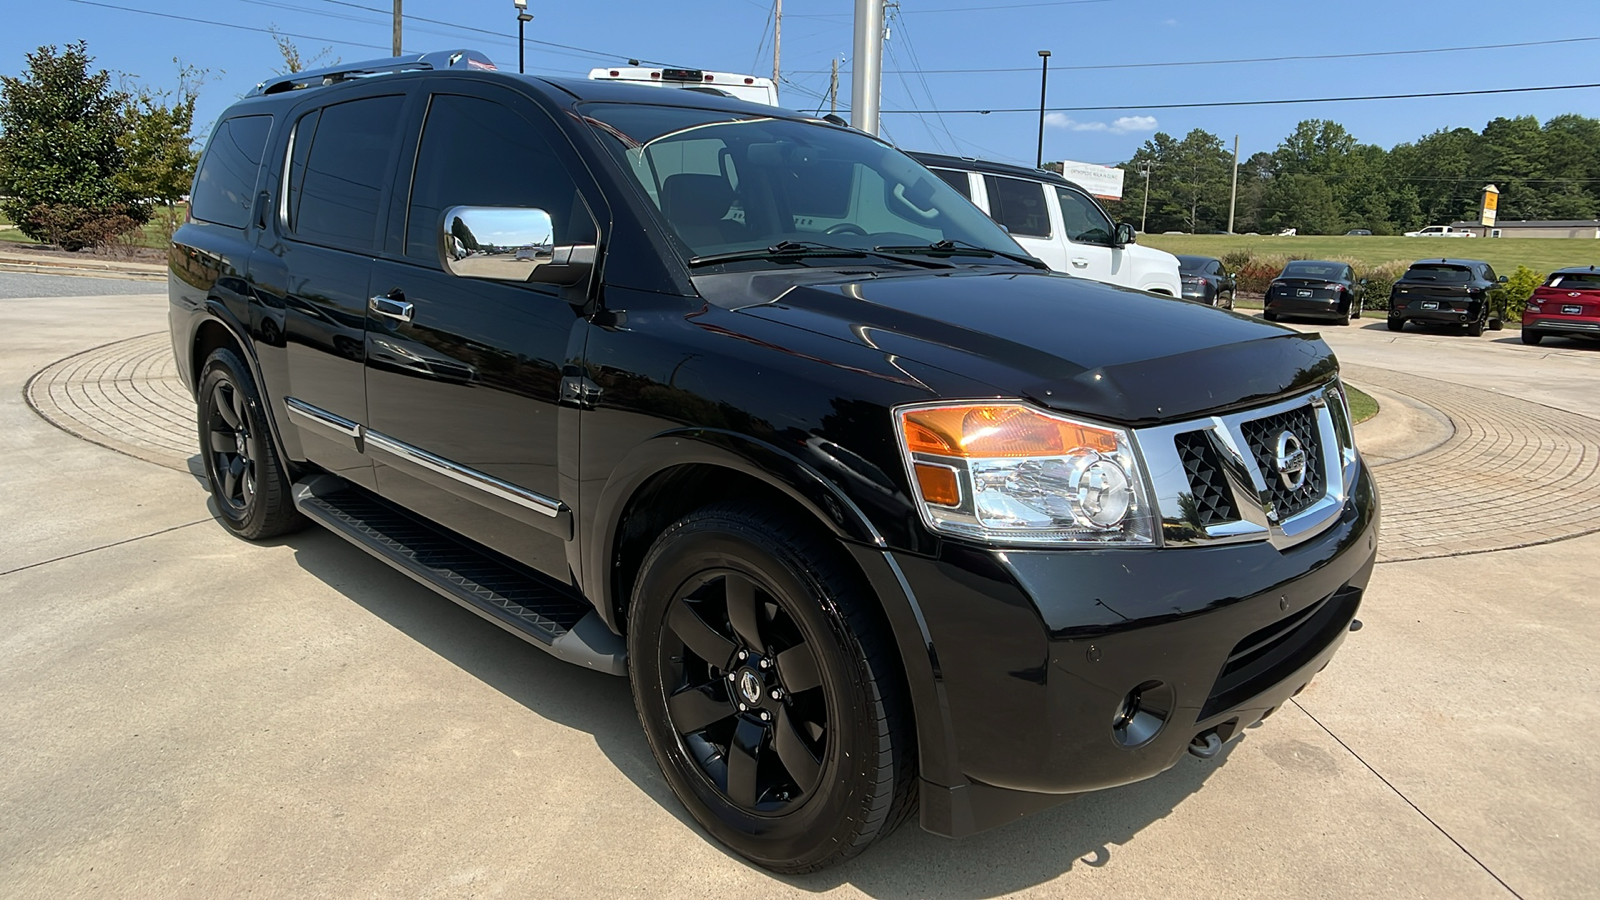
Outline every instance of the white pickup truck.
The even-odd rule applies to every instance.
[[[1473,232],[1442,225],[1426,226],[1419,231],[1405,232],[1404,237],[1439,237],[1462,238],[1474,238],[1478,235]]]

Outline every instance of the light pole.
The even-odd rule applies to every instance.
[[[1036,168],[1042,168],[1043,135],[1044,131],[1046,111],[1046,102],[1048,71],[1048,61],[1051,55],[1051,50],[1039,50],[1038,54],[1041,59],[1042,66],[1041,79],[1041,93],[1038,136],[1038,149],[1036,161]]]
[[[527,10],[527,0],[514,0],[514,6],[518,11],[519,35],[518,39],[519,73],[525,73],[525,24],[534,18]]]

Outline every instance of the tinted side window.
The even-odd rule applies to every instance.
[[[969,176],[967,172],[935,168],[931,170],[942,180],[951,186],[964,197],[971,200],[971,192]]]
[[[386,96],[351,101],[323,108],[313,136],[300,129],[296,136],[296,154],[300,152],[299,142],[311,138],[296,197],[290,200],[295,209],[292,228],[297,236],[310,241],[360,249],[375,247],[383,185],[387,174],[389,158],[397,143],[404,102],[403,96]]]
[[[1057,187],[1056,192],[1061,209],[1066,235],[1069,240],[1084,243],[1109,244],[1113,238],[1113,225],[1097,205],[1080,193]]]
[[[1497,281],[1497,276],[1490,265],[1485,265],[1483,268],[1483,275],[1486,280],[1490,282],[1494,282]]]
[[[271,115],[233,117],[219,123],[208,145],[192,190],[191,211],[194,219],[242,229],[247,226],[256,183],[272,121]]]
[[[1014,178],[986,175],[985,179],[989,200],[991,216],[1015,236],[1049,237],[1052,232],[1042,184]]]
[[[438,230],[444,210],[456,206],[524,207],[542,209],[551,214],[556,244],[595,243],[596,227],[572,179],[542,133],[519,114],[493,101],[456,95],[435,95],[431,102],[418,153],[408,211],[406,256],[437,263]]]

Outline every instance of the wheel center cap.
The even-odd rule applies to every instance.
[[[246,456],[246,442],[245,435],[242,433],[236,433],[236,446],[238,455],[242,456]]]
[[[743,700],[750,705],[758,705],[763,698],[763,686],[760,678],[753,670],[745,669],[740,674],[737,680],[737,688]]]

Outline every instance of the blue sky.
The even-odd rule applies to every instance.
[[[1511,5],[1483,0],[1311,3],[1298,0],[904,0],[891,16],[882,99],[884,110],[1038,108],[1040,48],[1052,50],[1049,106],[1137,105],[1501,88],[1600,81],[1600,40],[1561,45],[1354,59],[1074,70],[1070,67],[1405,50],[1600,37],[1596,0],[1549,0]],[[99,65],[164,88],[176,81],[175,59],[213,71],[202,92],[199,116],[208,125],[232,101],[281,64],[268,34],[133,13],[130,8],[306,35],[295,40],[308,55],[327,45],[346,62],[388,55],[390,0],[101,0],[101,7],[70,0],[8,1],[0,44],[0,73],[17,74],[37,45],[86,39]],[[1600,114],[1600,89],[1543,93],[1219,109],[1130,109],[1053,114],[1045,136],[1045,157],[1109,163],[1125,159],[1156,130],[1180,136],[1197,127],[1241,141],[1241,156],[1272,148],[1303,118],[1340,120],[1362,141],[1388,146],[1443,128],[1478,127],[1498,115]],[[669,3],[634,0],[532,0],[528,37],[600,54],[528,44],[529,72],[572,75],[632,57],[727,71],[771,74],[770,2],[762,0],[681,0]],[[852,0],[786,0],[783,36],[784,104],[813,111],[822,105],[830,58],[841,57],[841,105],[848,106]],[[980,115],[884,115],[886,135],[905,148],[1033,162],[1038,113]],[[479,48],[506,68],[516,67],[515,14],[511,0],[405,0],[405,13],[495,34],[408,20],[404,40],[407,51],[463,47]],[[898,73],[894,70],[1006,69],[1022,71],[974,74]]]

